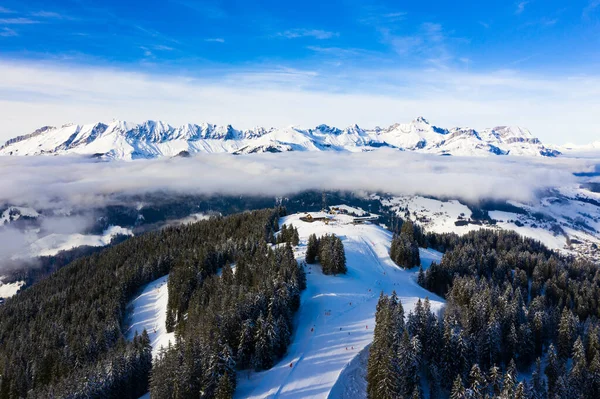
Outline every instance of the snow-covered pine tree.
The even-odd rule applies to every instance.
[[[319,249],[319,243],[315,234],[311,234],[308,240],[305,258],[306,263],[308,264],[312,264],[316,263],[316,259],[318,255]]]

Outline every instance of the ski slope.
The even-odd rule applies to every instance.
[[[168,291],[167,286],[168,274],[148,284],[143,288],[141,293],[128,304],[128,319],[126,322],[129,327],[126,332],[127,339],[132,340],[136,332],[140,335],[145,328],[150,338],[152,348],[153,358],[157,355],[162,347],[167,347],[170,342],[175,343],[174,333],[167,333],[165,324],[168,299]]]
[[[396,266],[389,257],[391,233],[373,224],[355,225],[351,223],[352,217],[345,215],[334,215],[328,225],[321,221],[310,223],[299,220],[302,215],[296,214],[280,219],[280,225],[284,223],[298,228],[301,244],[295,253],[298,260],[303,260],[309,235],[314,233],[318,236],[333,233],[342,239],[346,253],[348,274],[338,276],[323,276],[319,265],[306,265],[307,288],[302,295],[300,308],[296,316],[295,330],[287,354],[272,369],[257,373],[246,371],[240,372],[235,398],[327,398],[340,374],[372,340],[375,310],[380,292],[390,293],[396,289],[407,314],[419,298],[430,297],[432,310],[437,312],[443,305],[442,299],[418,286],[415,280],[416,269],[405,271]],[[425,266],[441,259],[441,253],[429,250],[421,250],[422,262]],[[313,212],[313,217],[326,215]]]

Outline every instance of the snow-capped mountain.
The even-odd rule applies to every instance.
[[[570,143],[566,144],[561,147],[561,150],[566,152],[571,151],[576,152],[595,151],[600,150],[600,141],[596,141],[591,143],[583,145],[574,144]]]
[[[32,133],[11,139],[0,148],[0,155],[83,154],[127,160],[165,156],[186,155],[196,153],[226,153],[243,154],[263,152],[308,151],[347,151],[352,152],[369,151],[383,146],[402,150],[445,155],[476,156],[499,155],[556,156],[561,152],[545,146],[526,129],[518,127],[497,127],[480,131],[468,128],[445,129],[430,124],[426,119],[420,117],[407,124],[395,124],[387,128],[363,129],[356,125],[344,129],[323,125],[310,129],[301,129],[296,127],[278,128],[257,128],[245,130],[237,130],[230,125],[224,126],[209,124],[189,124],[177,127],[158,121],[147,121],[139,124],[117,121],[108,124],[100,123],[85,125],[64,125],[60,128],[45,126]]]

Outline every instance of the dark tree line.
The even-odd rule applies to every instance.
[[[393,297],[382,297],[377,314],[376,336],[371,351],[369,382],[370,397],[383,397],[376,392],[395,387],[404,395],[420,396],[414,389],[418,382],[408,383],[404,375],[425,376],[432,397],[473,398],[493,397],[502,398],[600,398],[600,328],[599,324],[600,272],[596,264],[560,256],[534,240],[523,238],[514,233],[480,230],[461,237],[453,235],[427,235],[422,238],[447,250],[440,264],[434,264],[420,276],[423,287],[446,297],[447,302],[442,316],[432,315],[428,304],[419,302],[403,328],[401,321],[393,322],[394,309],[402,308]],[[420,347],[418,372],[414,375],[415,366],[408,367],[398,360],[399,339],[406,331],[410,340],[418,339],[413,348]],[[399,377],[391,381],[376,378],[382,367],[395,367]],[[518,371],[530,373],[533,368],[532,378],[520,383],[516,383]]]
[[[420,265],[419,244],[417,239],[420,237],[420,229],[408,220],[403,223],[399,233],[394,235],[391,243],[390,254],[391,259],[399,266],[406,269]]]
[[[340,238],[331,233],[331,235],[327,234],[319,238],[317,238],[315,234],[309,236],[305,258],[306,264],[312,264],[319,262],[322,267],[323,273],[327,275],[345,274],[347,271],[345,254],[343,244]]]
[[[226,217],[217,217],[199,223],[168,228],[134,237],[122,243],[92,255],[78,259],[8,300],[0,308],[0,398],[47,397],[92,397],[137,398],[147,390],[149,365],[148,346],[142,331],[134,342],[127,342],[124,338],[126,304],[143,285],[173,271],[175,283],[180,282],[181,295],[172,294],[175,303],[170,308],[175,325],[190,302],[197,287],[216,273],[219,267],[235,260],[241,248],[251,248],[274,241],[274,233],[278,228],[278,218],[284,213],[283,209],[250,212]]]

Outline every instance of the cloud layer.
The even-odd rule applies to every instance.
[[[363,153],[296,152],[279,154],[260,154],[236,156],[229,154],[200,154],[190,158],[166,158],[149,160],[105,162],[77,156],[0,157],[0,206],[9,205],[32,207],[46,215],[37,230],[24,232],[10,226],[0,227],[0,269],[11,266],[6,261],[14,255],[24,256],[33,241],[52,236],[54,241],[72,234],[87,232],[94,219],[94,210],[110,204],[134,206],[132,196],[159,193],[165,196],[178,194],[207,195],[285,196],[309,190],[391,193],[395,195],[421,195],[460,200],[472,203],[482,200],[514,200],[524,202],[534,201],[538,194],[549,189],[577,184],[574,172],[597,173],[600,168],[600,158],[589,155],[583,159],[562,157],[554,159],[509,157],[470,158],[437,156],[382,149]]]
[[[129,162],[100,162],[80,157],[0,157],[0,202],[37,208],[57,208],[67,206],[86,208],[114,202],[125,195],[161,192],[196,194],[250,195],[281,196],[308,190],[334,190],[387,192],[398,195],[417,194],[461,199],[473,202],[483,199],[530,201],[541,190],[575,183],[574,171],[593,171],[599,160],[562,158],[550,160],[509,157],[470,158],[432,156],[388,150],[364,153],[313,153],[259,154],[244,156],[235,156],[227,154],[205,154],[189,158],[158,159]]]

